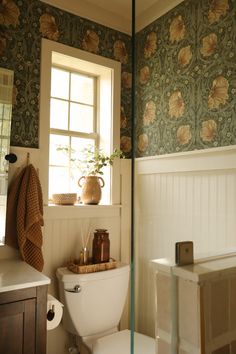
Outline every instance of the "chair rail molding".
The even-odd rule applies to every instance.
[[[227,170],[236,169],[236,146],[229,146],[227,147],[223,147],[187,152],[156,156],[139,158],[136,159],[136,172],[139,176],[139,174],[151,174],[166,173],[191,172],[204,171]]]

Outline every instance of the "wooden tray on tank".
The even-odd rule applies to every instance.
[[[67,264],[67,268],[74,273],[81,274],[91,273],[96,272],[108,270],[113,269],[117,267],[117,263],[114,259],[110,259],[110,261],[109,262],[94,264],[83,265],[79,265],[76,261],[69,261]]]

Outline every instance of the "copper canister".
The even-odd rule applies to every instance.
[[[96,229],[94,233],[93,246],[92,251],[93,263],[100,263],[109,262],[110,256],[110,245],[109,234],[106,229]]]

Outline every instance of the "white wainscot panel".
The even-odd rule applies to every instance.
[[[51,278],[52,282],[50,286],[50,290],[54,294],[57,288],[55,275],[57,267],[65,266],[69,259],[79,258],[80,251],[82,247],[81,231],[86,229],[91,224],[91,230],[93,231],[97,228],[103,228],[108,230],[110,241],[110,256],[116,260],[120,260],[120,220],[119,216],[107,217],[95,217],[91,219],[85,218],[69,219],[71,218],[60,218],[46,219],[44,229],[44,242],[43,249],[45,264],[44,269],[44,273]],[[92,255],[92,244],[93,232],[92,233],[89,244],[90,255]]]
[[[136,315],[137,329],[142,332],[154,336],[155,320],[154,316],[155,310],[155,301],[154,297],[155,287],[155,269],[150,264],[151,259],[170,257],[174,258],[175,242],[179,241],[190,240],[194,241],[194,254],[202,256],[212,254],[223,253],[236,248],[236,149],[225,151],[221,149],[210,153],[176,156],[146,159],[141,159],[137,161],[135,209],[136,265],[136,282],[137,286],[136,297]]]
[[[145,244],[151,253],[150,256],[155,258],[164,257],[174,257],[174,243],[178,241],[189,240],[194,241],[194,248],[195,254],[212,253],[226,250],[236,246],[235,234],[236,228],[236,171],[224,171],[226,172],[205,173],[187,174],[189,175],[177,174],[145,175],[139,176],[139,206],[138,233],[140,238],[140,242]],[[140,252],[144,252],[145,247],[141,247]]]
[[[108,229],[110,241],[110,256],[118,260],[120,259],[120,207],[111,208],[105,212],[106,207],[97,206],[97,210],[95,207],[87,208],[87,212],[82,206],[77,208],[63,207],[45,207],[45,217],[44,236],[43,251],[45,264],[43,272],[52,279],[49,288],[49,293],[59,299],[58,289],[58,285],[56,277],[56,270],[58,267],[65,266],[67,262],[70,258],[78,258],[82,246],[81,237],[81,231],[84,227],[84,231],[90,223],[93,231],[96,228],[103,228]],[[47,333],[47,354],[64,354],[68,353],[68,349],[72,344],[72,340],[68,334],[61,325],[55,329]],[[93,233],[89,245],[90,252],[92,253],[92,243]],[[69,216],[68,213],[70,209],[73,210]],[[89,213],[92,217],[90,218],[86,217]]]

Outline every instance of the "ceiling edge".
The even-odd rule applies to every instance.
[[[168,5],[167,4],[166,0],[159,0],[158,2],[149,8],[136,18],[136,32],[138,32],[157,19],[163,15],[176,6],[180,3],[184,1],[185,0],[169,0]]]
[[[113,29],[129,35],[131,34],[131,22],[127,19],[110,11],[104,9],[100,7],[87,2],[84,0],[40,0],[40,1],[61,9],[71,13],[90,20]]]

